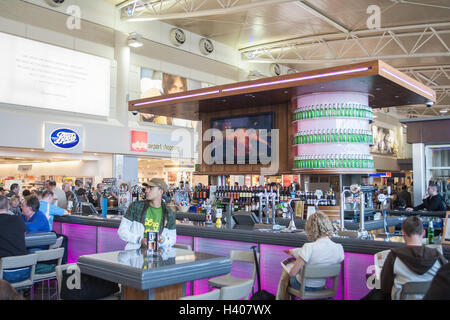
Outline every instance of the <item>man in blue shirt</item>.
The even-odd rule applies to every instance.
[[[53,203],[54,199],[54,195],[53,191],[47,190],[43,193],[42,199],[40,202],[40,210],[46,217],[49,223],[49,227],[51,231],[53,228],[53,220],[55,215],[58,216],[67,215],[69,214],[66,210],[54,205]]]
[[[22,217],[25,223],[26,227],[26,232],[31,233],[50,232],[49,222],[45,215],[40,211],[40,204],[38,198],[35,196],[29,196],[25,198],[22,204]]]

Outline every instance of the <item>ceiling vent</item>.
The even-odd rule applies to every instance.
[[[205,38],[201,38],[199,42],[199,48],[202,54],[207,55],[211,54],[214,50],[214,46],[211,40]]]
[[[45,0],[45,2],[49,5],[53,7],[59,7],[66,1],[64,0]]]
[[[277,76],[281,75],[281,68],[279,64],[274,63],[270,65],[270,71],[271,75],[276,76]]]
[[[172,44],[178,47],[179,46],[183,45],[186,41],[186,36],[183,30],[182,30],[178,28],[172,28],[170,32],[170,40]]]

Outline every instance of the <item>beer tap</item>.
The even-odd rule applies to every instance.
[[[388,203],[387,205],[388,201],[390,206],[390,197],[387,196],[383,194],[379,194],[377,199],[380,201],[382,207],[383,217],[383,223],[384,231],[383,236],[385,236],[387,240],[391,235],[389,232],[388,228],[387,217],[387,211]]]
[[[263,207],[262,209],[263,203],[263,197],[264,197],[263,193],[258,193],[259,203],[259,224],[263,224],[263,216],[262,218],[263,211]]]
[[[296,230],[295,219],[295,213],[291,206],[292,201],[302,201],[302,199],[300,198],[291,198],[288,202],[288,209],[290,213],[290,222],[288,228],[288,229],[292,232]]]
[[[339,236],[349,236],[359,238],[363,238],[367,237],[368,233],[365,229],[364,223],[365,215],[365,197],[363,192],[360,187],[361,186],[356,185],[352,185],[349,189],[344,189],[341,194],[340,221],[340,228],[338,232]],[[345,230],[344,223],[344,214],[345,196],[347,193],[354,194],[359,194],[360,198],[360,227],[358,231]]]
[[[265,202],[265,224],[269,224],[269,196],[270,198],[269,192],[268,194],[266,190],[264,196],[266,201]]]
[[[272,203],[272,226],[275,226],[276,224],[276,199],[277,195],[273,192],[271,193]],[[279,198],[279,193],[278,196]]]

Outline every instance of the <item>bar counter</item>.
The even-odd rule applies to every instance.
[[[289,256],[283,250],[300,247],[307,241],[306,234],[300,228],[294,233],[281,232],[270,229],[270,225],[236,226],[232,229],[224,227],[217,229],[215,224],[207,225],[201,222],[190,222],[189,224],[177,223],[177,243],[190,245],[194,251],[225,256],[229,256],[230,250],[251,250],[251,246],[257,246],[260,252],[261,268],[261,282],[262,288],[275,294],[282,268],[279,262]],[[121,250],[125,247],[125,242],[118,237],[117,230],[120,224],[120,217],[111,215],[107,218],[79,216],[71,216],[55,216],[53,231],[68,236],[68,263],[77,261],[81,255],[91,254]],[[375,236],[374,240],[369,240],[341,237],[333,237],[332,240],[343,245],[345,256],[339,283],[337,299],[353,300],[361,298],[369,292],[366,275],[373,273],[372,267],[374,263],[373,255],[377,252],[404,245],[402,237],[383,238]],[[233,275],[250,278],[252,270],[244,263],[233,263]],[[191,294],[200,294],[208,291],[207,280],[196,280],[193,287],[189,286]],[[450,260],[450,246],[443,245],[444,256]],[[394,225],[398,223],[397,218],[388,224]],[[295,223],[301,225],[301,220]],[[376,224],[380,221],[372,221]]]

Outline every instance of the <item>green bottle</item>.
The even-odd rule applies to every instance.
[[[427,230],[428,245],[429,244],[434,244],[434,233],[433,220],[430,220],[429,223]]]
[[[330,143],[330,129],[327,129],[326,136],[326,142],[329,143]]]
[[[337,108],[335,103],[333,103],[332,111],[333,110],[332,116],[335,117],[337,116]]]

